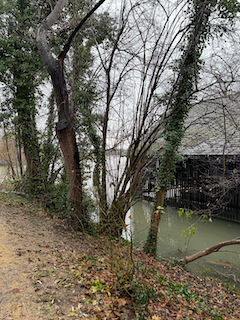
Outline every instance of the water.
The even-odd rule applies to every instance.
[[[165,207],[160,224],[157,251],[158,257],[170,259],[175,258],[179,259],[185,255],[190,255],[203,250],[217,243],[235,238],[240,236],[240,224],[215,218],[211,219],[214,221],[205,223],[198,221],[199,217],[193,216],[191,220],[186,221],[185,217],[178,217],[177,209],[170,207]],[[192,273],[198,276],[205,275],[216,277],[240,287],[240,245],[233,245],[221,249],[222,252],[212,254],[201,258],[187,265],[187,269]],[[143,246],[147,238],[150,221],[150,216],[153,208],[153,204],[145,201],[141,201],[134,205],[127,215],[126,224],[129,224],[128,232],[132,234],[134,246],[138,248]],[[195,228],[195,234],[190,239],[186,236],[181,238],[182,230],[186,230],[189,226],[194,224]]]
[[[9,173],[8,167],[4,165],[0,165],[0,182],[1,184],[8,175]]]
[[[9,179],[11,182],[12,178],[12,173],[10,167],[6,165],[2,165],[1,163],[0,168],[0,184]],[[19,167],[14,165],[13,168],[14,166],[15,173],[17,177],[20,175],[20,171]],[[26,169],[26,165],[24,165],[24,170]],[[0,188],[1,190],[1,186]]]

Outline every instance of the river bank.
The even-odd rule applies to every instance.
[[[192,214],[190,218],[186,219],[184,214],[179,217],[178,208],[167,206],[164,208],[159,227],[158,238],[157,254],[160,258],[169,259],[175,258],[180,259],[206,249],[218,243],[239,237],[240,235],[240,223],[227,221],[213,217],[210,221],[206,218],[202,219],[200,215]],[[187,269],[193,274],[197,276],[206,276],[219,278],[223,281],[229,282],[233,285],[240,287],[240,245],[229,246],[212,255],[203,257],[187,265]],[[129,224],[129,232],[132,236],[133,242],[135,247],[142,247],[147,238],[153,207],[153,203],[145,201],[140,201],[131,208],[129,213],[133,219],[126,220],[126,224]],[[194,228],[194,235],[189,231],[187,237],[186,233],[188,229]]]
[[[130,267],[133,266],[126,242],[110,242],[103,237],[93,238],[86,234],[72,232],[67,226],[66,221],[58,219],[55,215],[50,216],[39,206],[17,195],[1,194],[0,209],[0,320],[37,319],[49,320],[54,319],[64,320],[73,318],[82,319],[118,319],[122,320],[145,319],[240,319],[240,313],[239,309],[240,299],[239,294],[234,288],[209,279],[195,277],[180,267],[163,260],[157,260],[139,251],[133,253],[133,258],[135,270]]]

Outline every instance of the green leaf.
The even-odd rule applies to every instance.
[[[99,288],[95,286],[92,286],[91,289],[92,289],[92,293],[96,293],[97,292]]]
[[[180,211],[179,209],[177,212],[179,216],[180,217],[181,217],[182,213],[181,209]]]

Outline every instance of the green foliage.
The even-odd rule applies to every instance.
[[[181,208],[177,211],[180,218],[184,213],[185,217],[186,220],[190,220],[191,219],[194,212],[191,210],[187,210],[183,208]]]
[[[147,253],[151,254],[152,256],[156,257],[157,253],[157,238],[155,234],[151,228],[150,228],[146,242],[144,246],[144,252]]]
[[[222,281],[218,279],[213,277],[208,277],[208,278],[213,280],[217,283],[221,283],[221,285],[227,289],[227,291],[231,292],[232,293],[238,294],[238,295],[240,294],[240,290],[235,288],[237,287],[234,285],[232,285],[225,281],[224,282],[220,282]]]
[[[224,319],[221,317],[225,314],[223,312],[215,310],[212,308],[207,308],[205,305],[205,297],[200,295],[196,292],[191,290],[191,283],[185,282],[181,284],[178,283],[176,284],[172,281],[168,279],[163,275],[157,277],[157,282],[168,289],[167,294],[168,298],[169,296],[170,301],[174,299],[177,303],[181,302],[180,296],[185,300],[189,302],[189,309],[195,311],[199,312],[201,309],[201,311],[205,311],[210,314],[213,318],[214,319]]]
[[[65,171],[61,174],[61,178],[58,182],[54,184],[50,184],[48,187],[48,192],[46,201],[45,205],[48,210],[53,213],[58,215],[62,219],[67,219],[70,224],[72,214],[74,214],[74,204],[70,202],[68,195],[68,184]],[[95,207],[91,197],[87,190],[83,189],[82,196],[82,201],[83,213],[85,217],[86,223],[84,227],[86,231],[90,234],[95,234],[95,224],[90,220],[91,214],[95,211]]]
[[[238,15],[238,14],[240,11],[240,6],[239,1],[235,0],[222,0],[218,1],[217,10],[218,8],[218,14],[220,18],[228,20],[226,21],[228,22],[234,20]]]
[[[69,219],[71,211],[70,213],[68,202],[68,187],[67,183],[63,181],[63,182],[58,184],[49,186],[48,193],[49,191],[49,200],[48,200],[46,205],[49,210],[53,212],[56,212],[60,218],[65,219],[65,218]]]
[[[164,276],[158,276],[157,279],[157,283],[159,283],[163,285],[168,287],[168,290],[167,295],[171,298],[173,295],[174,292],[174,297],[176,296],[175,300],[176,299],[180,299],[177,296],[179,295],[189,302],[192,301],[196,301],[196,296],[194,292],[190,290],[190,285],[183,283],[182,285],[180,284],[176,284],[170,280],[169,280]]]
[[[55,130],[54,126],[55,116],[54,92],[53,91],[49,98],[48,105],[48,116],[46,129],[41,138],[41,151],[42,155],[41,160],[41,167],[43,180],[47,188],[55,183],[59,174],[61,173],[63,167],[61,165],[59,168],[59,163],[62,163],[62,159],[61,154],[59,147],[55,142]],[[65,178],[63,175],[62,179],[65,180]]]
[[[92,199],[91,195],[86,188],[83,188],[83,195],[82,193],[83,198],[82,201],[83,213],[85,216],[88,223],[87,229],[88,233],[93,234],[95,233],[95,224],[90,221],[90,218],[92,214],[96,212],[96,207]]]
[[[141,307],[146,305],[146,306],[148,305],[149,295],[149,291],[147,289],[140,287],[142,286],[137,286],[139,287],[134,288],[133,295],[136,304]]]
[[[183,239],[184,236],[189,237],[194,235],[195,233],[196,228],[193,226],[188,227],[186,230],[181,230],[181,241],[182,243]]]
[[[9,85],[10,89],[13,90],[15,86],[24,86],[26,91],[22,96],[29,95],[30,91],[32,95],[35,90],[33,86],[39,85],[39,78],[34,78],[35,74],[42,69],[42,65],[35,42],[32,39],[32,33],[34,33],[34,29],[38,20],[38,14],[35,6],[31,4],[29,0],[23,1],[17,0],[15,1],[8,1],[3,4],[2,9],[0,13],[2,19],[2,36],[0,39],[0,57],[1,55],[0,65],[1,81]],[[13,79],[11,76],[15,74],[18,76]]]
[[[38,194],[43,188],[39,158],[39,135],[36,128],[35,117],[37,113],[36,103],[37,105],[36,92],[37,88],[45,74],[42,71],[42,63],[38,53],[36,45],[33,39],[34,28],[38,19],[38,12],[32,2],[28,0],[21,0],[10,1],[2,2],[0,15],[2,19],[1,30],[2,36],[0,39],[0,74],[1,80],[5,85],[4,90],[5,100],[1,105],[1,110],[0,119],[9,126],[12,125],[15,131],[16,141],[19,147],[23,147],[27,163],[27,175],[25,176],[26,182],[25,187],[29,193]]]

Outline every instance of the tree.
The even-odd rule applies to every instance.
[[[99,109],[102,113],[100,131],[102,144],[101,144],[99,160],[96,165],[94,173],[96,189],[98,194],[98,204],[101,227],[109,234],[113,236],[120,236],[125,224],[125,217],[129,209],[139,197],[141,190],[141,184],[146,167],[153,161],[153,155],[150,150],[159,136],[162,129],[162,117],[164,110],[159,108],[156,103],[156,93],[164,89],[169,66],[186,32],[188,26],[184,17],[182,4],[174,5],[166,10],[164,6],[156,2],[150,4],[143,1],[129,2],[125,1],[122,4],[119,22],[112,43],[106,42],[96,47],[102,67],[99,72],[99,77],[102,81],[99,91],[104,92]],[[123,158],[121,150],[126,150]],[[160,24],[159,17],[162,19]]]
[[[39,52],[45,66],[51,78],[53,84],[58,110],[58,121],[56,129],[59,142],[64,157],[66,170],[69,184],[69,197],[75,207],[76,214],[72,216],[72,222],[76,228],[81,224],[82,228],[86,221],[85,221],[82,209],[82,178],[80,166],[80,160],[76,138],[72,123],[73,117],[69,105],[69,98],[64,71],[64,60],[69,50],[74,37],[84,24],[101,5],[105,0],[99,1],[93,8],[81,21],[74,29],[60,54],[56,60],[51,49],[48,44],[47,37],[47,33],[50,27],[53,26],[59,17],[63,9],[67,4],[68,0],[59,0],[52,11],[41,24],[38,30],[38,34],[36,40]]]
[[[0,42],[0,55],[1,59],[0,66],[1,81],[5,84],[6,94],[9,97],[2,104],[2,120],[6,123],[10,123],[10,118],[13,121],[16,133],[16,141],[19,146],[19,151],[23,145],[27,166],[27,170],[29,178],[29,191],[39,193],[44,189],[41,175],[40,162],[40,149],[38,141],[38,133],[36,127],[35,117],[36,113],[36,89],[40,82],[42,65],[37,50],[36,44],[31,39],[31,22],[36,19],[36,12],[31,2],[27,0],[23,1],[16,0],[7,2],[3,1],[1,8],[2,26],[1,24],[2,36]]]
[[[146,252],[156,255],[157,239],[158,229],[166,191],[170,183],[174,176],[176,161],[179,147],[184,134],[184,122],[191,107],[191,99],[195,90],[194,86],[201,64],[200,57],[211,29],[209,21],[211,14],[217,9],[221,9],[224,7],[227,11],[225,2],[209,1],[205,1],[196,1],[192,2],[190,30],[187,39],[186,44],[182,49],[182,56],[178,64],[178,74],[173,84],[172,90],[169,94],[164,96],[167,102],[164,136],[164,143],[160,161],[160,165],[157,178],[157,190],[155,207],[152,215],[150,228],[147,240],[144,248]],[[232,18],[232,6],[229,15]],[[235,2],[235,13],[238,6]]]

